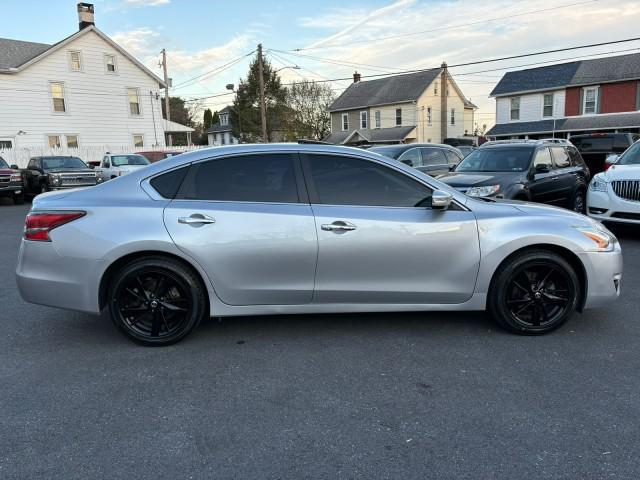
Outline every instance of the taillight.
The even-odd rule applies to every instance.
[[[87,214],[83,211],[61,211],[59,212],[33,212],[28,214],[25,221],[24,237],[26,240],[41,241],[51,241],[49,234],[50,231],[60,226],[75,220]]]

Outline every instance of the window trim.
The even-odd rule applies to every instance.
[[[62,136],[64,135],[59,134],[55,134],[51,133],[51,134],[47,133],[46,135],[45,133],[45,142],[46,148],[52,149],[57,148],[63,148],[62,145]],[[57,147],[53,147],[51,146],[49,141],[51,137],[57,137],[59,146]]]
[[[395,127],[402,126],[403,122],[402,113],[402,108],[396,108],[395,111]]]
[[[142,133],[132,133],[132,144],[134,148],[144,148],[145,144],[145,135]],[[142,145],[141,146],[137,146],[134,138],[138,136],[141,137],[142,141]]]
[[[599,86],[589,86],[581,88],[583,92],[582,99],[582,115],[594,115],[598,114],[599,90]],[[586,112],[587,98],[587,92],[591,90],[595,91],[594,100],[594,112]]]
[[[68,134],[64,134],[66,148],[80,148],[80,134],[70,133]],[[77,147],[69,147],[68,142],[68,137],[71,136],[76,138]]]
[[[140,87],[125,87],[125,99],[127,107],[128,116],[134,118],[139,118],[143,116],[143,110],[140,92]],[[137,94],[138,108],[139,113],[135,114],[131,112],[131,104],[129,96],[129,92],[130,88],[132,90],[136,90]]]
[[[72,72],[83,72],[84,70],[84,61],[83,57],[82,52],[81,50],[68,50],[67,53],[69,71]],[[79,68],[77,69],[73,68],[73,64],[72,57],[73,53],[78,55]]]
[[[104,63],[105,73],[109,75],[113,75],[118,74],[118,68],[117,55],[109,53],[104,53]],[[107,61],[109,57],[112,57],[114,61],[114,71],[109,71],[108,68],[108,61]]]
[[[542,101],[543,99],[542,106],[542,118],[554,118],[555,116],[555,94],[556,93],[553,92],[549,93],[543,93],[542,96]],[[549,97],[547,96],[551,96],[551,115],[545,115],[545,109],[548,105],[545,105],[545,97]]]
[[[342,113],[341,116],[341,131],[348,131],[349,129],[349,114],[347,113]],[[345,128],[345,123],[346,123],[346,127]],[[345,121],[346,118],[346,122]]]
[[[51,113],[55,115],[69,115],[69,106],[67,101],[66,92],[66,87],[64,81],[50,80],[48,83],[49,89],[50,105]],[[53,88],[53,84],[58,84],[62,86],[62,97],[64,104],[64,111],[55,111]]]
[[[433,114],[432,108],[431,106],[427,106],[427,126],[432,126],[433,124],[433,117],[432,112]]]
[[[381,128],[381,112],[380,110],[376,110],[374,114],[375,124],[375,128],[377,129]]]
[[[360,128],[363,129],[368,129],[368,111],[364,110],[359,112],[360,122]]]
[[[512,121],[519,121],[520,119],[521,103],[521,96],[517,96],[513,97],[509,97],[509,101],[510,113],[509,120]],[[513,106],[516,99],[517,101],[517,109]],[[514,112],[518,112],[516,118],[514,118]]]

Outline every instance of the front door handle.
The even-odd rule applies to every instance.
[[[203,214],[195,213],[188,217],[178,217],[178,223],[183,224],[192,225],[196,225],[211,224],[215,223],[215,219]]]
[[[559,178],[559,176],[555,176],[551,177],[551,180],[558,180]]]
[[[355,225],[349,222],[343,221],[335,221],[330,224],[322,224],[320,228],[324,231],[352,231],[356,229]]]

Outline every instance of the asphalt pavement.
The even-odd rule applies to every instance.
[[[29,207],[3,203],[0,212],[0,479],[87,479],[98,478],[149,479],[379,479],[640,479],[640,228],[616,229],[626,257],[622,297],[609,308],[586,311],[557,331],[544,337],[522,337],[503,332],[483,313],[431,313],[246,317],[207,321],[183,342],[167,348],[141,348],[118,333],[106,315],[99,317],[26,304],[19,298],[13,274],[23,221]]]

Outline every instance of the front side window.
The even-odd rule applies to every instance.
[[[552,117],[553,115],[554,94],[550,93],[552,94],[544,94],[543,99],[543,117]]]
[[[127,93],[129,105],[129,110],[131,115],[140,115],[140,111],[139,92],[138,88],[127,88]]]
[[[397,108],[395,112],[395,122],[396,126],[401,126],[402,124],[402,110],[401,108]]]
[[[141,134],[134,134],[133,137],[133,141],[134,147],[139,148],[144,146],[144,136]]]
[[[117,69],[116,62],[116,56],[114,55],[109,54],[105,54],[105,68],[107,73],[115,73]]]
[[[422,165],[422,159],[420,151],[418,148],[411,148],[403,153],[398,159],[400,161],[410,166],[417,167]]]
[[[367,129],[368,127],[368,116],[367,111],[364,111],[360,112],[360,128],[363,129]]]
[[[514,97],[510,99],[510,119],[513,120],[519,120],[520,118],[520,97]]]
[[[310,175],[319,203],[330,205],[372,206],[391,207],[412,207],[429,206],[431,199],[431,189],[405,175],[390,168],[368,160],[358,159],[352,157],[316,154],[302,155],[305,166]]]
[[[48,144],[49,148],[59,148],[61,147],[60,136],[58,135],[49,135],[48,138]]]
[[[508,147],[506,148],[482,148],[475,150],[463,159],[455,169],[459,172],[522,172],[528,170],[531,161],[532,149],[523,147]],[[551,162],[551,158],[549,154],[549,162]]]
[[[459,155],[453,151],[449,150],[444,150],[444,152],[447,158],[448,163],[456,165],[461,161],[461,157],[457,156]]]
[[[570,159],[568,153],[564,147],[551,147],[556,168],[568,168],[571,164]]]
[[[534,160],[534,169],[537,171],[549,171],[553,168],[553,164],[551,154],[548,148],[544,147],[546,148],[542,148],[536,152]]]
[[[591,88],[584,88],[584,99],[583,110],[584,114],[596,114],[597,99],[598,89],[595,87]]]
[[[341,117],[342,131],[347,131],[349,128],[349,122],[348,115],[347,113],[343,113]]]
[[[51,82],[50,85],[53,104],[53,111],[57,113],[66,113],[66,104],[65,99],[64,84],[61,82]]]
[[[69,148],[78,148],[78,136],[76,135],[66,135],[66,140],[68,149]]]
[[[73,71],[81,71],[82,69],[81,52],[79,51],[70,51],[69,53],[69,57],[70,69]]]
[[[375,111],[375,127],[377,128],[381,128],[381,114],[380,110],[376,110],[378,111]]]
[[[199,163],[192,166],[177,198],[193,200],[282,203],[295,203],[299,201],[294,168],[295,154],[265,154],[238,156],[211,160]]]

